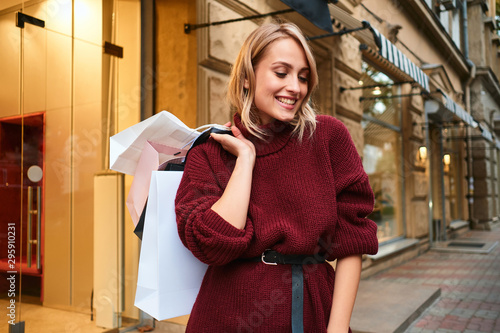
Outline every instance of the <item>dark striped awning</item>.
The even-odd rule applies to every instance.
[[[382,34],[374,28],[368,22],[364,22],[369,25],[369,29],[365,29],[354,33],[354,35],[361,43],[360,47],[364,55],[373,60],[384,60],[391,65],[387,67],[396,67],[402,73],[396,73],[396,79],[404,81],[410,79],[419,84],[426,93],[430,92],[429,87],[429,78],[421,69],[410,60],[394,45]],[[363,23],[358,20],[337,5],[329,4],[330,12],[333,20],[333,24],[340,23],[346,28],[353,29],[363,26]],[[383,68],[386,64],[382,63]]]
[[[420,85],[425,92],[429,93],[429,77],[415,64],[382,34],[365,21],[369,26],[369,28],[354,33],[354,35],[361,43],[360,47],[366,57],[375,61],[384,68],[385,67],[391,68],[396,67],[400,73],[394,73],[396,78],[402,81],[406,81],[410,79]],[[339,22],[344,28],[353,29],[363,26],[363,23],[358,20],[337,5],[329,4],[330,12],[335,26]]]
[[[488,131],[486,127],[483,125],[479,124],[479,127],[481,132],[481,136],[485,139],[491,143],[495,143],[493,136],[490,131]]]
[[[420,85],[425,92],[430,92],[429,83],[429,77],[416,65],[410,60],[393,44],[382,34],[380,32],[373,28],[373,32],[380,41],[380,49],[379,51],[380,55],[386,59],[394,65]]]
[[[468,113],[459,105],[455,102],[454,103],[453,99],[443,92],[440,91],[443,96],[444,96],[445,100],[445,107],[468,125],[474,128],[478,126],[477,122],[473,119],[473,117]]]
[[[446,122],[453,121],[457,118],[462,121],[467,125],[473,128],[477,128],[479,125],[469,113],[468,113],[448,95],[439,89],[437,91],[441,94],[441,98],[435,97],[430,98],[425,101],[425,112],[432,118],[438,121],[442,122]]]

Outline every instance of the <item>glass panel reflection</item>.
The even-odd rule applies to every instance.
[[[364,132],[365,143],[363,154],[363,164],[373,190],[375,199],[374,212],[368,217],[378,224],[378,235],[379,241],[383,241],[401,234],[400,222],[401,218],[401,177],[399,176],[400,162],[400,150],[399,133],[395,131],[388,129],[374,123],[367,123]]]
[[[443,170],[445,174],[445,195],[447,200],[446,204],[448,213],[452,221],[463,219],[463,212],[462,208],[467,204],[462,201],[464,189],[459,186],[461,184],[460,179],[461,175],[465,173],[464,166],[462,162],[465,158],[460,152],[463,151],[465,132],[465,128],[462,126],[458,126],[444,129],[443,134],[444,138],[443,143],[444,147],[443,166]]]
[[[375,199],[374,212],[368,217],[378,224],[378,238],[380,242],[403,235],[402,220],[402,178],[401,149],[400,118],[401,111],[400,98],[394,96],[399,94],[399,88],[388,76],[372,67],[368,63],[363,63],[363,75],[359,83],[364,86],[363,93],[363,119],[361,123],[364,131],[364,141],[363,164],[373,190]]]
[[[363,63],[362,67],[363,73],[359,84],[365,87],[363,90],[363,105],[364,115],[381,121],[388,124],[399,126],[400,120],[399,104],[395,103],[398,100],[391,97],[399,94],[399,90],[398,86],[390,86],[395,82],[383,73],[378,71],[366,63]],[[378,97],[377,100],[373,98]]]

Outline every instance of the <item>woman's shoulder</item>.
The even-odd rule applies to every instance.
[[[202,164],[206,165],[213,164],[214,160],[220,159],[222,149],[221,145],[211,138],[208,139],[208,140],[190,149],[188,154],[186,158],[186,165],[193,164],[197,165]]]
[[[344,123],[338,119],[332,116],[328,115],[316,115],[316,130],[319,135],[329,135],[327,136],[333,135],[337,136],[342,135],[350,135]]]

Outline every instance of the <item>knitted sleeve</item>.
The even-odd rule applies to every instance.
[[[233,169],[221,160],[220,155],[222,149],[214,142],[209,142],[190,151],[181,182],[176,196],[175,207],[179,235],[182,242],[199,260],[210,265],[223,265],[235,259],[239,258],[246,249],[253,235],[253,226],[248,218],[244,231],[233,226],[210,208],[221,197]],[[218,156],[217,158],[209,158],[209,155]]]
[[[350,135],[345,125],[335,118],[331,117],[333,124],[333,130],[330,134],[330,151],[336,191],[337,213],[338,218],[334,238],[334,251],[330,259],[341,258],[355,254],[376,254],[378,250],[377,225],[366,217],[372,212],[374,204],[374,198],[367,174],[363,168],[362,162]]]

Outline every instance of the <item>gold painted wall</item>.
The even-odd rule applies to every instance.
[[[0,104],[10,106],[2,109],[0,117],[24,115],[36,112],[45,112],[45,164],[44,175],[45,193],[42,211],[45,219],[43,269],[43,304],[53,307],[89,310],[92,287],[92,248],[93,226],[92,184],[93,174],[100,169],[100,143],[96,138],[100,133],[101,109],[100,79],[101,71],[101,26],[95,23],[95,18],[101,16],[101,0],[81,0],[74,3],[80,8],[72,23],[72,2],[51,3],[42,1],[25,7],[24,12],[46,22],[45,28],[26,24],[24,30],[15,26],[15,13],[19,8],[7,9],[0,17],[1,34],[8,37],[5,42],[0,71],[9,70],[9,77],[2,77],[0,88],[7,87],[8,94],[3,95]],[[24,50],[19,67],[20,49]],[[17,64],[11,68],[9,63]]]
[[[45,21],[45,29],[28,24],[22,29],[16,27],[16,13],[21,7],[0,8],[0,35],[8,37],[0,39],[0,73],[8,73],[0,76],[0,118],[45,112],[45,134],[44,203],[43,208],[45,223],[44,233],[43,282],[44,306],[67,309],[89,313],[93,283],[93,194],[93,176],[103,168],[105,133],[104,129],[105,118],[101,78],[108,73],[103,66],[103,41],[102,22],[103,0],[89,0],[59,1],[47,0],[28,3],[24,9],[25,13]],[[121,130],[140,121],[140,0],[123,0],[118,2],[117,7],[120,29],[117,33],[116,44],[124,47],[124,58],[119,60],[118,107],[119,117],[116,130]],[[127,218],[126,223],[127,242],[126,295],[125,317],[137,317],[139,311],[133,306],[138,258],[138,239],[133,233],[133,223]],[[25,52],[20,62],[21,48]]]
[[[165,110],[173,113],[189,127],[196,128],[197,112],[197,45],[196,30],[186,35],[183,28],[185,23],[196,23],[196,0],[183,1],[169,0],[156,0],[156,7],[156,70],[157,78],[156,101],[156,108],[155,113]]]

